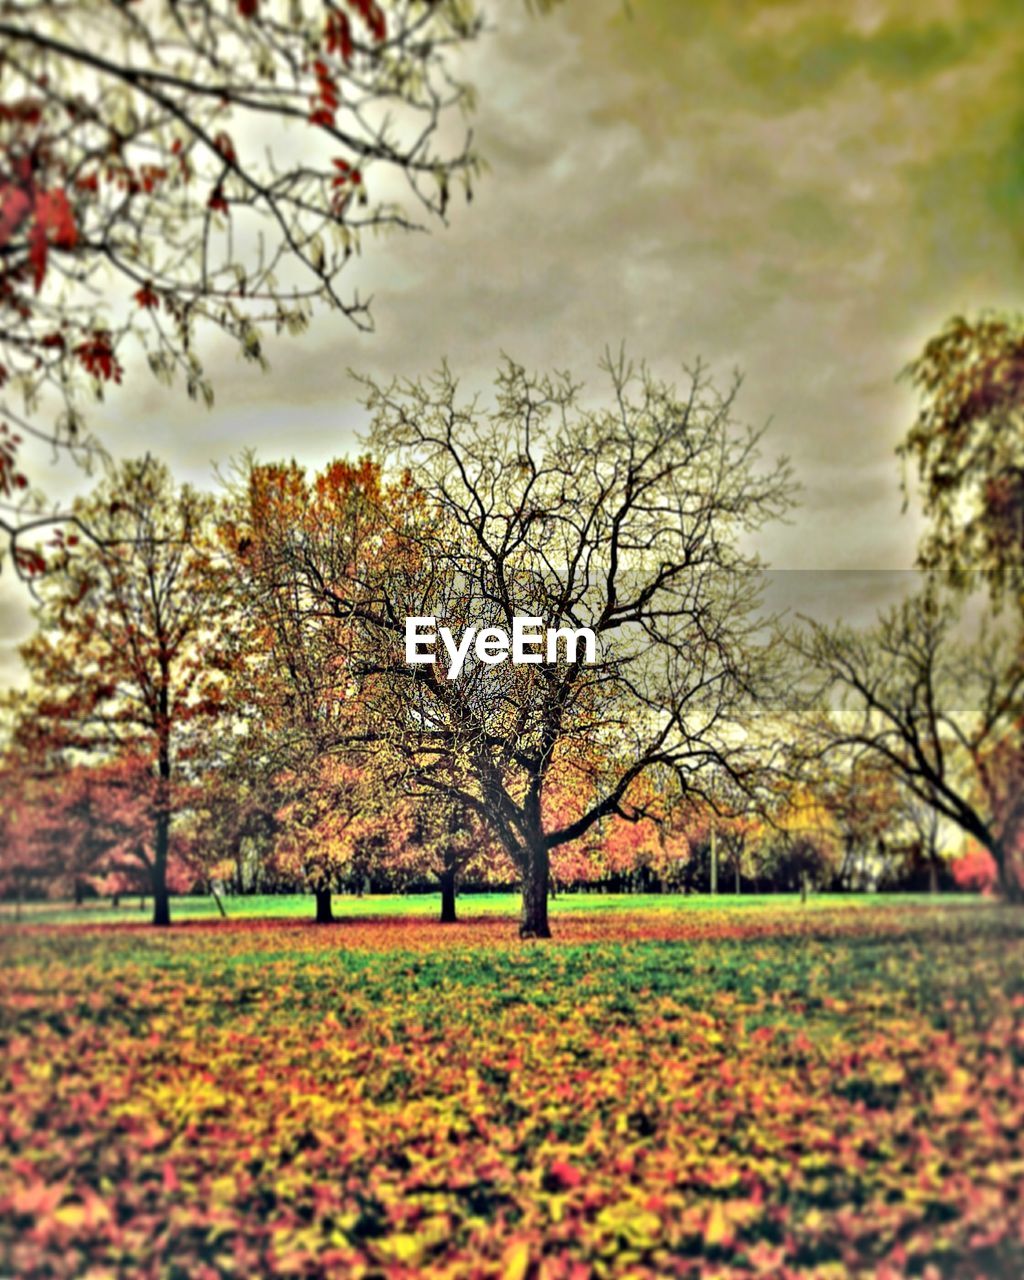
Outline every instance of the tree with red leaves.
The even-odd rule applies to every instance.
[[[0,9],[0,503],[0,528],[10,538],[18,571],[31,576],[43,568],[38,554],[18,545],[47,521],[18,458],[26,436],[40,437],[81,458],[100,446],[87,429],[86,404],[122,380],[125,369],[141,356],[161,383],[180,379],[191,398],[210,403],[214,392],[201,358],[202,338],[215,329],[233,339],[247,359],[263,365],[266,333],[304,330],[317,304],[327,304],[362,328],[371,325],[366,302],[341,290],[340,275],[369,230],[412,227],[444,217],[453,185],[468,186],[475,167],[467,136],[441,138],[441,123],[469,103],[468,89],[453,76],[452,54],[478,34],[480,23],[466,0],[295,0],[287,11],[267,0],[63,6],[32,0]]]
[[[70,896],[79,904],[87,891],[150,893],[153,871],[149,863],[159,782],[148,756],[126,751],[101,763],[69,763],[50,753],[49,759],[27,758],[11,751],[0,772],[0,822],[4,839],[0,843],[0,893],[17,898]],[[169,843],[166,876],[169,887],[186,888],[198,878],[184,856],[184,841],[175,833]]]
[[[97,532],[97,541],[71,546],[72,538],[63,539],[39,585],[38,631],[21,649],[32,681],[20,708],[15,740],[35,759],[56,765],[89,759],[117,770],[109,776],[104,802],[107,824],[127,830],[112,842],[146,871],[154,898],[154,925],[170,923],[168,879],[174,820],[181,807],[181,789],[201,756],[206,728],[224,714],[226,674],[239,659],[237,630],[226,622],[228,568],[217,560],[210,540],[213,500],[185,486],[177,490],[166,468],[149,458],[123,464],[74,508],[76,517]]]

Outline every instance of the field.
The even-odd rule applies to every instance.
[[[126,924],[6,924],[0,934],[3,1051],[0,1156],[0,1275],[177,1276],[499,1277],[522,1280],[619,1276],[1019,1277],[1024,1271],[1024,924],[1018,911],[972,901],[936,906],[918,901],[710,903],[568,898],[558,902],[554,943],[519,943],[502,903],[463,899],[466,923],[441,928],[415,902],[384,916],[370,900],[338,926],[318,928],[298,919],[198,920],[164,933],[142,927],[137,909],[119,908]]]

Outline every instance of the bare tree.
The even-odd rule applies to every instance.
[[[1020,733],[1024,671],[1014,630],[985,626],[973,644],[958,637],[958,609],[931,588],[885,613],[874,628],[860,633],[847,626],[828,627],[810,622],[792,641],[807,666],[802,721],[805,749],[810,754],[844,752],[890,771],[904,788],[985,848],[995,861],[1002,894],[1014,902],[1022,899],[1018,844],[1024,828],[1024,792],[1021,787]]]
[[[389,506],[402,519],[391,555],[362,560],[308,537],[291,540],[291,566],[313,615],[329,613],[349,621],[358,637],[360,679],[376,687],[367,734],[406,760],[418,786],[447,794],[485,820],[520,873],[523,890],[522,935],[547,937],[550,850],[578,839],[609,814],[637,822],[649,814],[640,780],[649,771],[668,773],[691,795],[718,769],[740,778],[749,764],[749,710],[773,650],[758,643],[759,561],[742,539],[787,508],[792,496],[787,464],[761,468],[758,431],[739,430],[733,417],[736,384],[719,393],[699,366],[682,395],[624,359],[607,357],[603,366],[611,385],[611,408],[588,409],[569,375],[534,377],[509,360],[498,374],[494,405],[463,399],[447,367],[428,383],[365,384],[373,418],[372,443],[397,475],[405,470],[418,500]],[[435,617],[438,627],[515,630],[515,618],[535,618],[557,634],[554,661],[537,651],[524,663],[494,662],[485,644],[463,662],[407,663],[404,632],[409,617]],[[569,634],[588,627],[595,637],[594,662],[570,661]],[[577,796],[573,817],[553,817],[548,794],[553,783]]]

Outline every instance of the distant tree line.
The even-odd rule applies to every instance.
[[[87,539],[64,533],[38,552],[36,634],[22,647],[31,687],[7,699],[9,741],[0,778],[3,894],[146,892],[158,924],[169,923],[173,891],[310,891],[319,921],[330,921],[333,893],[438,888],[445,920],[455,919],[457,887],[521,886],[523,934],[547,937],[550,894],[597,887],[627,891],[741,892],[988,887],[1015,901],[1021,894],[1021,593],[1004,489],[971,482],[972,501],[991,500],[964,533],[992,556],[973,634],[965,610],[976,578],[937,573],[929,540],[922,589],[864,631],[766,618],[760,608],[761,568],[746,538],[792,502],[788,467],[763,462],[759,435],[736,423],[733,396],[695,367],[682,393],[621,356],[607,358],[608,408],[585,408],[570,377],[536,377],[506,362],[491,406],[464,399],[447,368],[430,382],[364,386],[373,424],[366,457],[334,461],[318,473],[247,457],[218,494],[178,485],[152,456],[115,466],[73,512]],[[470,655],[461,677],[404,660],[404,620],[411,615],[510,628],[514,616],[540,616],[549,626],[591,627],[601,643],[597,662],[493,666]],[[931,345],[913,373],[934,401],[948,370]],[[929,406],[910,440],[938,429]],[[966,404],[977,414],[990,402],[972,390]]]

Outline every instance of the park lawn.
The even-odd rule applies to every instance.
[[[780,904],[793,905],[800,895],[768,894],[621,894],[574,892],[560,894],[549,903],[552,914],[576,914],[582,911],[653,912],[702,910],[737,907],[777,909]],[[128,923],[148,920],[152,910],[152,899],[124,896],[116,909],[105,899],[88,900],[77,906],[67,900],[25,903],[19,908],[9,902],[0,904],[0,924],[21,921],[40,924]],[[440,906],[439,893],[416,894],[334,894],[333,911],[339,919],[372,916],[437,916]],[[315,915],[314,897],[302,893],[223,896],[222,900],[228,919],[310,919]],[[933,901],[928,894],[812,894],[805,905],[810,910],[841,908],[851,910],[886,904],[916,906]],[[458,910],[466,916],[510,916],[518,912],[520,900],[517,893],[477,893],[459,895]],[[170,900],[173,921],[220,919],[220,912],[212,896],[176,896]],[[944,894],[942,900],[946,904],[977,901],[971,894]]]
[[[990,904],[820,903],[811,911],[773,900],[665,911],[597,910],[569,898],[559,906],[554,943],[518,943],[512,919],[486,914],[447,929],[422,916],[372,913],[329,928],[292,921],[240,920],[155,931],[137,927],[6,927],[0,934],[2,1085],[0,1156],[0,1275],[68,1275],[465,1277],[714,1276],[1016,1277],[1024,1274],[1024,927],[1020,912]]]

